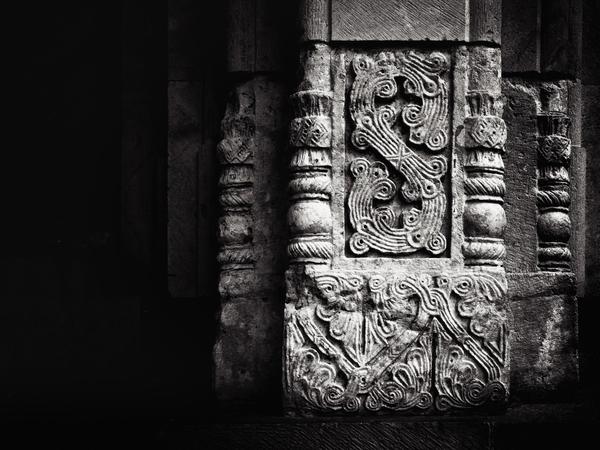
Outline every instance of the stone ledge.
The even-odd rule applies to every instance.
[[[585,441],[586,435],[592,433],[596,425],[600,424],[598,413],[591,404],[577,403],[560,404],[528,404],[511,407],[504,416],[446,417],[407,417],[337,418],[329,420],[301,420],[279,417],[239,418],[234,422],[183,426],[174,424],[163,430],[164,441],[182,448],[183,443],[192,441],[200,444],[200,448],[244,448],[329,449],[369,449],[384,448],[443,449],[522,448],[523,443],[542,444],[560,443],[565,440],[572,444]]]
[[[570,272],[524,272],[522,273],[507,273],[508,290],[508,294],[512,302],[519,300],[527,301],[534,297],[550,296],[560,294],[575,295],[576,291],[575,275]]]

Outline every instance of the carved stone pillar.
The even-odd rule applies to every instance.
[[[331,22],[315,21],[314,11],[327,11],[326,1],[305,1],[302,65],[305,74],[292,100],[296,109],[290,132],[291,159],[289,225],[290,235],[285,314],[284,374],[285,409],[294,413],[370,413],[381,412],[436,413],[457,409],[504,405],[508,395],[508,327],[503,233],[506,221],[502,204],[505,190],[502,157],[506,135],[500,100],[500,53],[497,46],[480,44],[495,39],[493,8],[480,7],[486,2],[473,2],[472,17],[465,16],[465,1],[432,2],[416,7],[417,2],[407,2],[407,9],[377,2],[331,1]],[[439,44],[444,39],[474,41],[478,44]],[[376,29],[364,24],[378,17],[382,13]],[[431,38],[426,47],[411,42]]]
[[[547,88],[542,90],[542,101],[544,109],[538,116],[538,180],[537,201],[539,214],[537,223],[538,239],[538,267],[543,271],[571,271],[571,254],[568,244],[571,232],[571,222],[569,216],[570,194],[570,186],[569,169],[571,153],[571,140],[567,137],[570,120],[566,113],[553,109],[553,92]]]
[[[503,177],[504,173],[504,163],[502,157],[507,136],[506,126],[502,117],[502,110],[499,98],[500,94],[500,79],[499,75],[500,53],[499,49],[474,48],[471,52],[469,67],[470,79],[467,93],[468,115],[465,119],[465,146],[467,150],[465,162],[466,177],[465,182],[466,203],[464,213],[465,241],[463,245],[466,266],[501,266],[506,253],[503,237],[506,221],[505,213],[502,204],[506,189]]]
[[[287,248],[291,263],[310,263],[323,264],[328,262],[333,254],[331,234],[332,226],[331,203],[331,120],[332,98],[329,65],[330,52],[328,46],[320,43],[305,50],[303,57],[304,78],[298,90],[291,98],[295,116],[292,121],[290,129],[290,143],[293,153],[290,165],[291,178],[289,184],[289,189],[291,204],[288,215],[291,238]]]
[[[253,171],[255,127],[253,105],[253,90],[251,85],[245,83],[235,88],[227,105],[227,111],[221,125],[223,136],[217,147],[221,171],[219,179],[219,202],[222,212],[218,225],[220,246],[217,260],[221,267],[221,285],[230,283],[228,271],[244,271],[253,269],[255,260],[253,246],[253,219],[251,210],[254,196],[253,189],[254,175]]]

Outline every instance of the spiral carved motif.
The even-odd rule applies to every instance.
[[[365,55],[357,55],[352,62],[355,75],[350,96],[350,114],[355,126],[351,141],[358,150],[374,149],[386,162],[371,162],[365,158],[355,158],[349,166],[354,180],[347,202],[351,225],[355,231],[349,241],[350,250],[358,256],[372,250],[385,254],[408,254],[423,249],[436,256],[445,251],[447,244],[442,228],[447,202],[442,180],[447,170],[446,156],[439,155],[427,159],[417,154],[392,128],[399,119],[410,129],[408,143],[423,146],[433,152],[441,151],[448,146],[448,86],[441,76],[448,68],[447,58],[439,52],[424,56],[411,51],[405,54],[381,53],[375,60]],[[421,209],[414,207],[398,214],[389,206],[375,206],[375,201],[391,201],[399,193],[406,203],[421,202]],[[394,100],[399,93],[397,79],[404,79],[403,92],[411,98],[418,97],[421,103],[409,103],[401,108],[395,103],[380,104],[380,99]],[[400,189],[389,177],[389,169],[399,172],[405,180]]]
[[[503,369],[508,360],[506,319],[502,301],[506,293],[505,281],[490,274],[466,272],[453,275],[372,275],[366,278],[359,274],[340,272],[320,272],[313,275],[313,283],[318,301],[307,306],[290,306],[287,327],[289,338],[288,351],[289,388],[299,407],[321,411],[423,411],[470,407],[505,401],[507,393]],[[434,401],[434,388],[438,393]]]

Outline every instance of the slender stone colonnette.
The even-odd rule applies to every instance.
[[[571,254],[568,244],[571,233],[571,222],[569,217],[570,195],[570,182],[569,169],[571,154],[571,141],[568,137],[568,132],[570,120],[566,113],[552,109],[553,89],[542,87],[541,97],[544,110],[538,116],[538,187],[537,194],[538,216],[537,228],[538,236],[538,267],[543,271],[571,271]]]

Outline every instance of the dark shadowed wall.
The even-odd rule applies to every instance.
[[[169,294],[167,270],[167,144],[178,135],[215,134],[216,126],[205,130],[199,111],[220,108],[214,98],[221,97],[218,76],[223,28],[219,6],[208,8],[198,1],[151,5],[142,1],[120,2],[97,2],[65,6],[53,4],[13,13],[14,39],[20,46],[10,64],[10,83],[4,86],[16,97],[15,108],[9,110],[14,125],[8,132],[17,139],[6,151],[5,168],[10,172],[0,246],[3,338],[1,342],[0,405],[6,417],[36,421],[41,417],[125,417],[203,414],[196,406],[211,403],[211,357],[215,321],[213,231],[210,224],[212,204],[199,205],[197,213],[205,219],[201,252],[204,290],[182,299]],[[170,132],[167,80],[177,87],[183,105]],[[213,189],[209,155],[204,185],[195,189]],[[212,152],[208,147],[198,146],[197,153]],[[167,58],[168,51],[188,58]],[[168,64],[182,70],[169,73]],[[179,82],[180,75],[193,81]],[[207,86],[204,79],[218,80]]]

